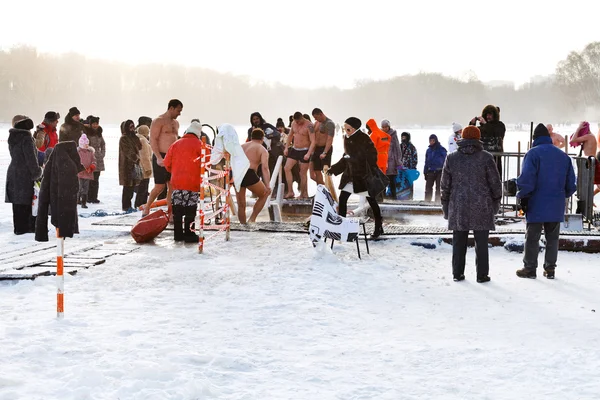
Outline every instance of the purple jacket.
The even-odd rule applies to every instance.
[[[85,169],[85,170],[78,173],[78,178],[92,180],[94,179],[93,171],[95,170],[96,166],[95,150],[91,146],[86,149],[79,147],[77,148],[81,163]]]

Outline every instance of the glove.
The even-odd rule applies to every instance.
[[[333,174],[334,173],[330,170],[332,169],[328,169],[326,172],[326,173],[328,176],[332,176]]]
[[[527,198],[520,198],[517,205],[517,210],[524,212],[522,213],[527,213],[528,207],[528,203],[529,199]]]
[[[91,166],[90,164],[89,171],[90,172],[94,172],[96,168],[96,165],[92,164]]]

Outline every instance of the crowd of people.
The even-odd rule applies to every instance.
[[[397,198],[398,177],[408,171],[416,171],[418,162],[417,151],[408,132],[397,133],[387,119],[378,123],[370,118],[364,126],[360,118],[348,117],[343,124],[343,157],[332,161],[334,138],[339,127],[320,108],[314,108],[311,116],[298,111],[290,116],[287,126],[280,117],[274,126],[267,122],[258,111],[251,114],[247,140],[241,147],[249,165],[236,186],[240,223],[254,222],[274,190],[270,182],[279,157],[283,157],[283,181],[286,199],[309,199],[308,178],[324,185],[324,175],[340,175],[339,216],[346,217],[348,200],[352,193],[365,196],[374,214],[375,226],[372,238],[384,233],[380,206],[387,185],[388,197]],[[430,136],[423,169],[425,181],[425,200],[440,203],[453,235],[453,274],[456,281],[463,281],[468,232],[474,230],[477,265],[477,282],[490,281],[487,243],[490,230],[495,230],[494,217],[500,207],[503,144],[506,128],[500,119],[500,108],[489,105],[465,127],[453,122],[446,150],[436,134]],[[200,156],[210,152],[206,146],[208,139],[199,120],[195,118],[180,138],[178,117],[182,114],[183,102],[174,98],[168,103],[166,112],[156,118],[140,117],[137,126],[132,119],[122,122],[118,156],[119,183],[122,187],[122,210],[128,212],[141,208],[145,217],[157,199],[164,195],[175,226],[174,239],[197,243],[198,237],[190,227],[196,213],[200,188]],[[35,231],[35,213],[32,208],[32,198],[55,148],[64,142],[75,144],[77,156],[65,146],[64,158],[54,161],[53,165],[76,156],[76,201],[84,209],[88,203],[98,203],[100,173],[105,170],[106,145],[99,117],[90,115],[83,121],[77,107],[71,107],[59,128],[60,113],[48,111],[37,127],[29,117],[21,115],[14,116],[8,142],[12,159],[7,172],[6,201],[13,204],[14,234],[21,234]],[[546,277],[553,278],[557,255],[559,226],[563,219],[566,199],[575,192],[575,177],[570,157],[560,150],[568,143],[549,125],[539,124],[535,130],[531,149],[524,158],[521,176],[517,180],[519,205],[526,214],[527,226],[524,267],[516,273],[522,277],[536,277],[537,243],[543,229],[548,242],[544,267]],[[569,146],[581,148],[580,155],[599,158],[598,141],[584,120],[570,139]],[[250,217],[246,218],[246,191],[250,191],[256,201]],[[235,129],[229,124],[220,128],[240,144]],[[596,173],[596,193],[600,192],[600,161]],[[409,199],[413,198],[412,182],[408,184]],[[154,187],[149,191],[150,177],[154,177]],[[298,197],[294,191],[293,182],[297,183]],[[214,168],[223,169],[221,161]]]

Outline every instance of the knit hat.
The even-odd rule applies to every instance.
[[[409,132],[402,132],[401,135],[401,141],[403,138],[407,138],[409,142],[411,138],[411,136]]]
[[[59,120],[60,116],[60,114],[56,112],[52,111],[48,111],[45,115],[44,118],[44,122],[49,123],[51,123]]]
[[[86,134],[84,132],[79,139],[79,147],[84,147],[85,145],[89,145],[89,140]]]
[[[381,127],[388,126],[386,127],[391,127],[389,120],[385,119],[381,121]]]
[[[137,129],[137,132],[148,139],[149,135],[150,130],[148,126],[144,125],[140,125]]]
[[[73,116],[77,115],[79,115],[81,114],[79,110],[78,111],[77,107],[73,107],[69,109],[69,115]]]
[[[360,128],[362,124],[361,120],[355,117],[349,117],[349,118],[345,120],[345,123],[357,130],[360,129]]]
[[[462,132],[462,138],[465,139],[471,139],[480,140],[481,138],[481,134],[480,130],[476,126],[470,125],[466,127],[465,127]]]
[[[462,125],[454,122],[452,125],[452,130],[455,134],[456,133],[463,129]]]
[[[544,124],[540,123],[541,124],[538,124],[534,130],[533,137],[533,139],[544,136],[549,137],[551,137],[547,128]]]
[[[202,132],[202,125],[198,122],[192,122],[190,126],[186,129],[185,134],[190,133],[191,133],[195,134],[198,138],[201,138]]]

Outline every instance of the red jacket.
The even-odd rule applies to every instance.
[[[39,151],[44,152],[48,148],[54,148],[58,141],[58,136],[56,128],[42,123],[37,127],[43,127],[43,131],[45,135],[43,143],[38,149]]]
[[[202,148],[206,148],[202,141],[201,142],[195,134],[188,133],[171,145],[164,159],[164,165],[167,171],[171,173],[171,178],[170,182],[173,190],[183,190],[199,192],[201,180],[201,160],[193,161],[201,156]]]
[[[381,169],[384,174],[386,174],[388,165],[388,151],[391,144],[391,136],[383,131],[379,128],[374,120],[370,119],[367,123],[367,125],[372,131],[370,137],[374,144],[378,154],[377,159],[377,166]]]

